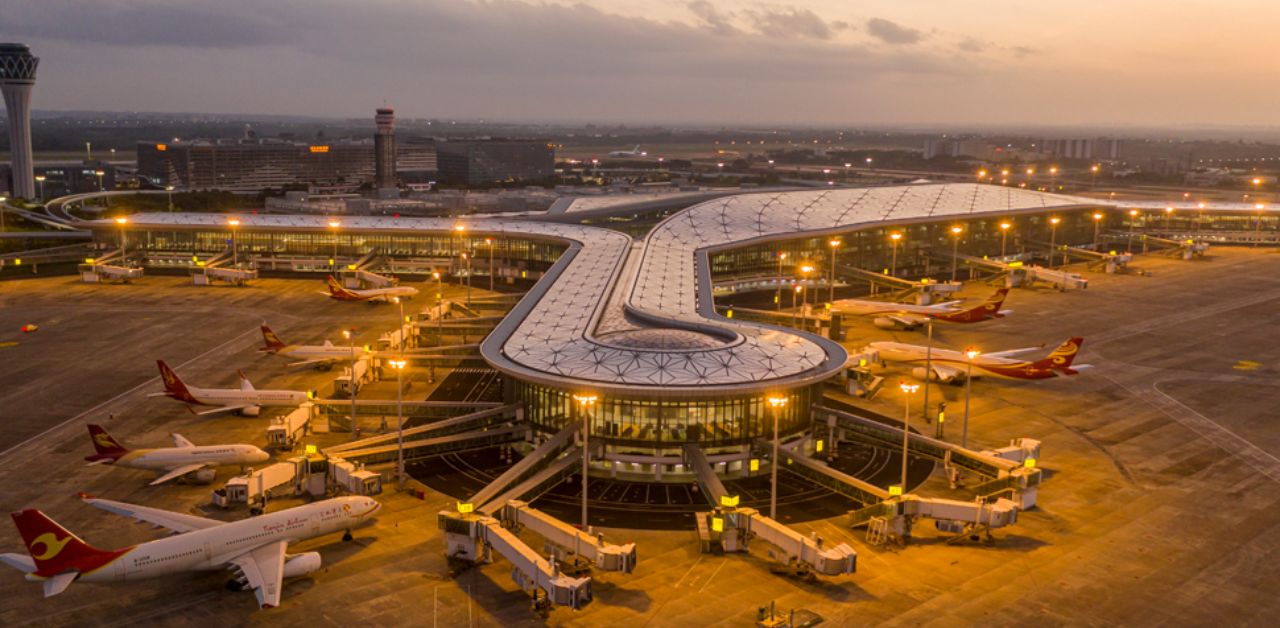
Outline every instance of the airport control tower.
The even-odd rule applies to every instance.
[[[377,109],[375,119],[377,127],[375,138],[375,189],[380,197],[398,195],[396,167],[396,149],[394,125],[394,109],[387,107]]]
[[[10,152],[11,152],[12,192],[16,197],[30,199],[35,197],[35,188],[30,127],[30,99],[39,59],[31,55],[29,47],[23,44],[11,43],[0,43],[0,86],[7,112]]]

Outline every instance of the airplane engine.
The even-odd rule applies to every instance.
[[[896,329],[899,327],[898,323],[891,319],[884,317],[877,317],[873,319],[873,324],[878,328],[891,330]]]
[[[283,572],[283,577],[288,578],[304,576],[318,570],[322,564],[322,560],[319,552],[306,552],[306,553],[291,555],[287,556]]]
[[[928,378],[932,381],[936,381],[949,384],[959,379],[953,375],[951,376],[939,377],[936,371]],[[913,377],[923,380],[926,376],[926,369],[923,367],[914,367],[911,372]]]
[[[216,476],[216,472],[214,469],[204,468],[187,474],[186,478],[190,481],[205,484],[213,482]]]
[[[261,406],[250,406],[239,411],[240,416],[255,417],[260,415],[261,410]]]

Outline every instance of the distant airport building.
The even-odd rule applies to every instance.
[[[375,118],[376,130],[374,138],[375,160],[375,178],[374,183],[377,193],[381,196],[385,195],[389,196],[394,195],[398,192],[398,184],[396,166],[396,142],[394,126],[394,109],[388,107],[377,109]]]
[[[9,189],[14,196],[28,199],[36,197],[36,190],[33,168],[32,145],[30,127],[30,100],[39,60],[31,54],[28,46],[17,43],[2,43],[0,47],[0,92],[5,102],[8,124],[8,133],[11,158],[11,181]]]
[[[353,189],[376,180],[377,145],[375,140],[342,140],[325,143],[304,143],[274,139],[209,139],[168,142],[138,142],[137,149],[139,174],[158,186],[170,185],[191,190],[221,190],[246,193],[297,186],[315,186]],[[400,168],[420,173],[434,172],[436,159],[434,145],[423,143],[396,148],[393,141],[392,150],[400,166],[391,169],[394,187],[394,171]]]
[[[448,183],[474,185],[518,181],[545,181],[554,175],[554,146],[550,141],[541,139],[516,139],[482,138],[478,139],[456,139],[440,140],[435,143],[441,181]]]
[[[34,166],[34,177],[36,184],[36,195],[44,199],[50,199],[71,194],[76,194],[115,189],[116,183],[116,168],[106,161],[81,161],[40,162]]]
[[[1069,139],[1047,139],[1042,142],[1043,152],[1052,157],[1085,160],[1115,160],[1121,157],[1121,141],[1113,138],[1071,138]]]
[[[990,160],[995,157],[996,147],[984,140],[978,139],[943,139],[927,139],[924,144],[923,155],[924,159],[932,159],[944,156],[949,157],[971,157]]]

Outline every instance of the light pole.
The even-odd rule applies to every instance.
[[[1061,220],[1059,217],[1051,217],[1049,221],[1051,225],[1051,245],[1049,259],[1049,268],[1053,267],[1056,254],[1056,229]]]
[[[1096,252],[1099,248],[1099,240],[1100,224],[1104,217],[1104,215],[1100,212],[1096,212],[1092,215],[1095,225],[1094,229],[1093,244]]]
[[[1133,247],[1132,247],[1136,220],[1140,213],[1138,209],[1132,209],[1128,212],[1130,217],[1129,224],[1127,249],[1126,252],[1131,254]]]
[[[126,265],[126,227],[128,220],[126,217],[116,217],[115,222],[120,226],[120,256],[122,265]]]
[[[865,160],[870,173],[874,173],[873,158],[868,156]]]
[[[963,426],[962,429],[962,447],[967,448],[967,432],[970,410],[970,401],[972,374],[974,360],[980,355],[981,352],[971,347],[964,352],[968,360],[967,367]]]
[[[573,399],[579,403],[579,417],[582,422],[582,481],[581,488],[582,492],[581,511],[581,529],[584,531],[588,530],[588,467],[590,451],[588,444],[590,416],[586,413],[590,407],[594,405],[597,400],[597,395],[583,394],[585,395],[573,395]]]
[[[770,519],[777,520],[777,481],[778,475],[780,442],[779,437],[779,414],[787,404],[789,398],[782,396],[771,396],[767,398],[773,413],[773,438],[772,449],[771,482]]]
[[[925,372],[924,383],[924,399],[923,415],[926,423],[930,423],[929,412],[929,401],[930,383],[932,375],[932,349],[934,320],[932,316],[926,316],[927,335]]]
[[[467,285],[466,296],[466,303],[469,308],[471,304],[471,287],[472,283],[471,279],[472,269],[472,256],[466,252],[462,252],[462,257],[466,262],[466,274],[467,272],[466,281]]]
[[[811,265],[801,265],[802,280],[808,281],[808,275],[816,269]],[[802,309],[808,305],[808,292],[802,293],[801,304]],[[815,303],[816,301],[816,295],[815,297]]]
[[[776,310],[780,312],[781,306],[782,269],[783,261],[787,258],[787,253],[783,252],[778,252],[778,261],[777,282],[778,282],[776,298],[775,297],[776,306]]]
[[[952,283],[956,282],[958,263],[958,245],[963,228],[959,226],[952,226],[950,230],[953,236],[953,262],[951,272],[951,281]]]
[[[395,369],[397,377],[397,480],[399,489],[403,489],[405,472],[403,440],[402,384],[402,373],[407,361],[402,358],[395,360],[389,360],[389,364]]]
[[[463,239],[465,236],[466,226],[460,223],[459,224],[455,224],[453,228],[454,232],[458,234],[459,249],[465,248],[461,244],[464,244]],[[452,258],[454,244],[452,238],[450,241],[450,255]]]
[[[99,191],[105,191],[103,183],[103,178],[105,174],[105,170],[98,169],[93,173],[97,176],[99,185]],[[106,207],[110,207],[110,197],[104,194],[103,198],[104,206]]]
[[[488,264],[488,269],[490,278],[489,285],[489,291],[492,292],[495,290],[494,247],[494,239],[486,237],[485,242],[488,248],[489,257]]]
[[[803,289],[803,285],[795,284],[792,292],[793,300],[792,298],[793,320],[793,327],[797,326],[797,316],[798,312],[797,305],[797,295],[799,295]]]
[[[836,272],[836,254],[842,242],[838,239],[831,239],[828,243],[831,248],[830,256],[831,258],[831,267],[829,279],[829,301],[834,305],[834,291]]]
[[[437,302],[436,306],[437,332],[437,346],[443,346],[443,330],[442,326],[443,312],[443,300],[442,273],[434,271],[433,276],[437,281]]]
[[[0,195],[0,232],[5,231],[5,221],[4,214],[6,205],[8,200],[6,196]]]
[[[167,193],[168,201],[168,211],[170,212],[174,211],[173,197],[174,185],[166,185],[165,189]]]
[[[1049,170],[1051,177],[1051,185],[1050,192],[1055,192],[1057,188],[1056,183],[1056,175],[1058,172],[1058,167],[1052,166]]]
[[[920,385],[915,384],[909,384],[904,381],[900,383],[900,388],[904,394],[904,413],[902,463],[901,472],[901,492],[905,496],[907,480],[909,441],[909,411],[910,395],[917,391]]]
[[[1035,172],[1035,168],[1027,168],[1025,172],[1026,172],[1026,182],[1025,184],[1027,189],[1034,189],[1033,178]]]
[[[1008,183],[1008,178],[1011,172],[1007,169],[1002,169],[1001,172],[1002,179],[1001,184],[1006,186]]]
[[[982,169],[977,172],[977,183],[981,184],[983,180],[987,177],[988,173],[986,169]]]
[[[890,275],[896,277],[896,265],[898,246],[899,242],[903,238],[903,234],[898,232],[890,234],[892,254],[891,255],[891,268]]]
[[[1096,183],[1097,175],[1100,169],[1099,165],[1095,164],[1090,167],[1091,175],[1091,190],[1096,190]]]
[[[337,272],[338,255],[338,239],[339,237],[338,230],[342,224],[338,221],[334,220],[330,220],[327,224],[333,231],[333,256],[331,260],[331,271],[335,273]]]
[[[354,346],[354,338],[356,333],[356,329],[352,328],[343,330],[343,337],[349,341],[349,345],[351,360],[351,367],[349,381],[349,392],[351,399],[351,409],[350,424],[353,441],[357,440],[358,436],[356,409],[356,352]]]
[[[1006,249],[1007,235],[1009,230],[1012,226],[1012,224],[1008,222],[1003,222],[998,226],[1001,230],[1001,256],[1002,258],[1006,257]]]
[[[237,228],[240,224],[239,219],[235,218],[228,219],[228,224],[231,236],[231,243],[233,251],[233,266],[238,268],[238,259],[236,234]]]
[[[1166,222],[1166,231],[1171,232],[1172,228],[1171,226],[1174,209],[1172,206],[1168,206],[1165,208]]]
[[[44,205],[44,194],[43,187],[45,182],[47,178],[45,175],[35,175],[34,180],[38,183],[39,187],[39,196],[40,204]]]
[[[1200,201],[1197,205],[1197,211],[1196,226],[1195,230],[1197,233],[1201,230],[1201,226],[1203,222],[1203,211],[1205,207],[1205,203]]]

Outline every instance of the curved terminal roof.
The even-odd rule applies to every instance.
[[[841,368],[848,356],[838,344],[810,334],[720,317],[713,310],[708,253],[756,242],[813,236],[895,224],[1095,206],[1133,204],[966,183],[741,194],[703,202],[665,219],[639,244],[620,232],[588,226],[527,220],[465,219],[468,234],[548,239],[566,243],[568,250],[482,344],[482,354],[495,368],[524,379],[562,388],[603,390],[636,395],[739,394],[792,387],[823,380]],[[343,232],[455,233],[453,218],[341,217]],[[201,227],[225,228],[226,214],[155,213],[134,215],[130,228]],[[240,229],[329,231],[326,217],[298,215],[240,215]]]

